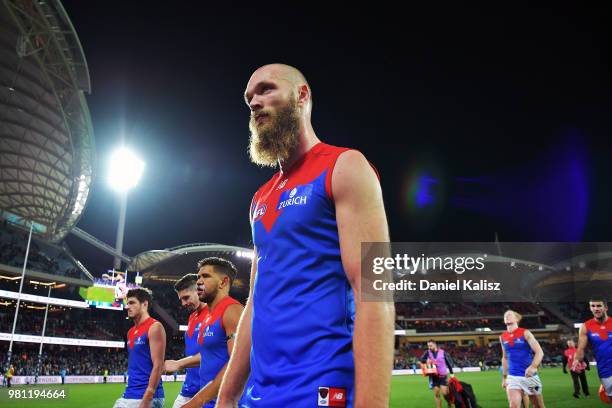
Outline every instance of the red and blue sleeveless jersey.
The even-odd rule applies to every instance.
[[[251,376],[245,392],[245,401],[249,407],[316,407],[321,398],[331,406],[352,407],[354,388],[354,365],[352,341],[355,307],[353,293],[342,264],[331,182],[333,170],[339,156],[348,149],[318,143],[289,169],[277,173],[255,193],[251,206],[250,214],[254,244],[257,250],[257,272],[254,284],[252,322]]]
[[[588,339],[593,349],[596,361],[597,362],[598,374],[600,378],[607,378],[612,376],[612,318],[608,317],[606,321],[602,323],[593,318],[585,323]]]
[[[134,326],[128,331],[127,342],[129,356],[128,357],[128,382],[123,398],[128,399],[142,399],[148,385],[153,365],[151,357],[148,333],[151,325],[158,321],[150,317],[138,325]],[[164,398],[164,393],[161,378],[153,398]]]
[[[185,345],[185,356],[191,356],[199,353],[198,334],[204,318],[207,314],[207,307],[206,305],[199,311],[194,311],[189,317],[187,330],[184,335]],[[191,398],[200,390],[199,368],[186,368],[186,376],[180,394],[183,396]]]
[[[223,316],[226,310],[231,305],[240,303],[236,300],[228,296],[219,302],[211,312],[207,309],[197,336],[198,349],[201,355],[201,361],[199,371],[199,375],[200,381],[199,388],[202,388],[216,377],[219,372],[229,360],[229,355],[227,349],[227,335],[223,323]],[[204,405],[204,408],[214,408],[217,399],[215,399]]]
[[[506,331],[501,335],[503,346],[505,350],[508,363],[508,375],[525,377],[525,371],[532,363],[534,354],[524,335],[526,329],[518,328],[511,332]]]

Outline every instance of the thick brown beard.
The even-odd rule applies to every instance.
[[[251,134],[249,145],[249,154],[252,162],[263,167],[276,167],[279,161],[282,162],[288,160],[298,146],[299,140],[299,114],[296,101],[292,99],[274,114],[270,114],[267,118],[268,123],[259,129],[254,116],[250,119],[249,126]]]

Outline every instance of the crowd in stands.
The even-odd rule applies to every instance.
[[[432,320],[425,319],[397,320],[396,323],[399,329],[414,329],[418,332],[443,332],[466,331],[473,331],[485,328],[493,330],[504,330],[506,326],[503,321],[501,316],[495,319],[474,319],[470,318],[440,319]],[[550,323],[550,319],[546,316],[538,316],[536,317],[525,317],[522,321],[523,324],[532,328],[541,328]]]
[[[583,322],[592,318],[592,314],[586,302],[580,303],[558,303],[559,308],[563,315],[574,320],[574,321]]]
[[[408,318],[413,317],[425,318],[440,317],[490,316],[502,316],[506,310],[511,309],[516,311],[524,315],[536,315],[543,312],[538,306],[532,303],[481,303],[467,302],[463,303],[451,302],[446,303],[436,302],[411,302],[407,303],[396,303],[396,314],[400,317],[404,317]]]
[[[472,331],[488,329],[495,330],[506,329],[503,320],[503,313],[510,309],[517,311],[523,315],[523,324],[532,328],[542,328],[549,324],[559,324],[558,320],[536,304],[522,303],[462,303],[417,302],[413,303],[396,303],[396,329],[415,330],[419,332],[428,332]]]
[[[95,310],[67,309],[62,307],[50,306],[45,329],[45,336],[103,340],[112,340],[119,341],[123,340],[123,334],[117,329],[125,326],[125,318],[121,313]],[[19,313],[15,332],[19,334],[41,335],[44,321],[44,306],[38,305],[32,305],[22,302]],[[8,306],[0,306],[0,332],[11,332],[15,308],[14,303]],[[35,306],[37,309],[30,308]]]

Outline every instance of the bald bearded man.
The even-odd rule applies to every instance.
[[[394,307],[392,302],[360,302],[360,246],[362,242],[389,242],[387,222],[377,172],[360,152],[321,143],[311,124],[312,92],[303,74],[293,67],[282,64],[270,64],[257,69],[250,78],[244,96],[250,111],[250,160],[261,166],[279,167],[279,171],[254,194],[250,210],[255,255],[251,270],[250,295],[238,329],[237,339],[219,395],[218,407],[234,407],[245,389],[243,404],[249,407],[308,407],[318,406],[388,408],[394,337]]]

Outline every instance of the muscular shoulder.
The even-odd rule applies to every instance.
[[[241,316],[242,312],[244,308],[242,304],[236,303],[228,306],[224,313],[222,320],[223,320],[223,325],[226,331],[235,331],[236,328]]]
[[[148,331],[149,335],[154,334],[165,333],[165,330],[162,324],[158,321],[157,321],[153,323],[152,323]]]
[[[332,188],[333,196],[337,199],[354,192],[358,192],[364,190],[376,189],[379,185],[376,171],[361,152],[354,150],[345,150],[338,158],[332,176]],[[359,189],[355,190],[356,186]]]

